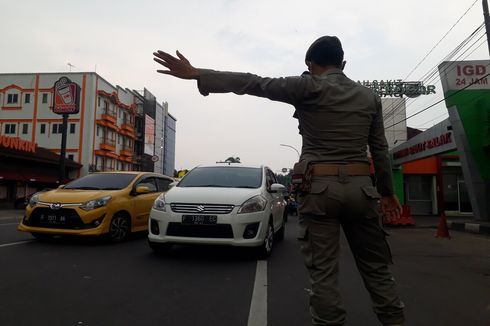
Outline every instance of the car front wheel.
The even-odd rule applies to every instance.
[[[266,258],[270,256],[271,255],[274,243],[274,231],[273,227],[271,223],[269,223],[267,229],[266,234],[264,240],[262,244],[258,249],[258,254],[260,258]]]
[[[129,218],[123,215],[115,215],[112,219],[110,225],[109,232],[108,236],[111,241],[115,242],[119,242],[123,241],[129,236],[131,227],[130,226],[131,223]]]

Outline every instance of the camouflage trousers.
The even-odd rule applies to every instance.
[[[337,288],[339,263],[339,239],[341,226],[346,237],[365,286],[370,294],[374,311],[382,324],[399,324],[404,321],[403,304],[399,298],[394,279],[388,265],[392,263],[390,248],[385,238],[386,234],[381,226],[379,207],[380,195],[373,186],[369,176],[315,176],[312,181],[311,191],[307,194],[299,196],[299,222],[300,228],[298,238],[310,277],[311,286],[310,301],[310,309],[313,325],[344,325],[346,321],[346,314]]]

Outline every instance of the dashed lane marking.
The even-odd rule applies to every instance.
[[[247,326],[267,326],[267,294],[268,290],[267,277],[267,261],[263,260],[259,260],[257,263],[254,286],[251,303]]]

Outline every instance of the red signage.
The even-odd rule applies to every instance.
[[[66,77],[61,77],[54,85],[53,108],[53,112],[59,114],[75,114],[79,112],[79,99],[80,87],[75,83]]]
[[[452,143],[452,134],[453,133],[449,132],[444,134],[422,142],[416,144],[398,151],[393,154],[394,159],[399,159],[407,156],[416,154],[432,148],[439,147],[447,144]]]
[[[36,153],[36,148],[37,147],[36,143],[24,140],[18,137],[12,137],[4,136],[0,135],[0,147],[3,147],[9,149],[13,149],[21,151]]]

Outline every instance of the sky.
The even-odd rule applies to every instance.
[[[423,80],[446,56],[483,23],[482,3],[474,0],[414,0],[410,1],[384,0],[373,1],[287,0],[183,0],[179,1],[45,0],[1,1],[0,30],[2,34],[0,73],[40,72],[68,72],[73,64],[72,71],[95,71],[114,85],[137,90],[146,88],[156,96],[159,102],[169,102],[169,111],[177,120],[176,151],[176,169],[189,169],[199,164],[214,162],[238,156],[243,163],[268,165],[277,173],[283,168],[289,168],[299,159],[294,149],[301,150],[301,140],[292,106],[256,97],[224,94],[199,95],[195,81],[181,80],[155,72],[161,68],[153,60],[153,52],[158,49],[173,53],[178,49],[196,67],[220,70],[249,72],[266,77],[295,76],[306,70],[304,55],[309,45],[321,35],[336,35],[341,39],[347,63],[344,71],[352,80]],[[447,117],[447,110],[442,103],[409,119],[407,123],[410,127],[426,129]],[[441,100],[443,96],[439,78],[434,78],[431,84],[436,85],[436,94],[412,99],[407,102],[407,116],[411,115]],[[469,43],[474,45],[459,60],[485,60],[489,57],[487,44],[482,32]]]

